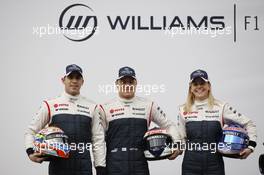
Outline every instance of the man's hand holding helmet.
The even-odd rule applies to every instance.
[[[47,159],[47,157],[42,157],[44,156],[43,153],[33,152],[35,153],[30,154],[29,157],[30,160],[37,163],[41,163]]]
[[[173,160],[183,153],[183,151],[177,148],[178,149],[174,149],[172,155],[169,157],[168,158],[169,160]]]

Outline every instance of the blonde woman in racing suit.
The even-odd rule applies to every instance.
[[[200,70],[196,70],[191,74],[190,79],[189,91],[188,93],[187,102],[179,108],[178,122],[183,140],[182,140],[185,145],[205,144],[212,145],[218,142],[222,132],[222,128],[224,124],[229,124],[236,123],[242,126],[247,130],[249,138],[249,146],[240,152],[240,158],[243,159],[247,158],[254,150],[256,146],[256,126],[250,119],[236,111],[233,107],[228,104],[215,99],[212,94],[210,81],[209,83],[207,72]],[[225,174],[223,158],[221,154],[217,152],[213,152],[210,150],[195,149],[189,146],[185,151],[182,167],[182,175],[223,175]]]

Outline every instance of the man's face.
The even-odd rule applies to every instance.
[[[67,76],[65,76],[62,80],[65,86],[65,89],[66,93],[67,93],[74,96],[80,94],[80,89],[83,84],[84,81],[82,75],[77,72],[73,72]]]
[[[116,84],[118,89],[119,95],[121,98],[130,99],[134,97],[135,96],[137,81],[132,77],[124,77],[116,81]]]

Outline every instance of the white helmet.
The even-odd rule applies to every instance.
[[[145,133],[144,138],[144,143],[145,147],[144,154],[146,159],[149,160],[160,160],[165,159],[171,156],[173,152],[173,143],[172,138],[167,132],[165,129],[155,128],[153,128]]]

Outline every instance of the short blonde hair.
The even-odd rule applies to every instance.
[[[184,105],[184,111],[187,112],[191,112],[191,108],[194,103],[195,99],[195,98],[192,92],[191,93],[191,88],[192,84],[190,82],[189,87],[188,94],[186,102]],[[215,103],[215,99],[212,94],[212,90],[210,82],[208,82],[210,87],[209,93],[208,96],[208,100],[209,108],[213,108],[213,106]]]

